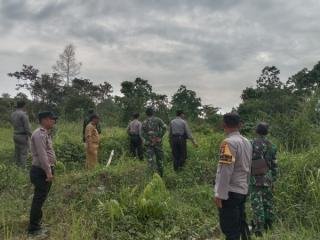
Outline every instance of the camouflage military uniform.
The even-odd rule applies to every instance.
[[[277,169],[276,154],[277,150],[275,146],[269,141],[264,137],[259,137],[252,142],[253,148],[252,171],[250,181],[250,197],[253,213],[254,231],[260,233],[270,228],[274,220],[273,201],[273,183],[275,182],[277,174]]]
[[[164,155],[162,147],[162,139],[166,131],[166,126],[164,122],[159,118],[152,116],[145,120],[142,125],[142,135],[145,141],[146,148],[146,154],[149,166],[152,171],[156,170],[159,174],[161,176],[163,176],[163,163]]]

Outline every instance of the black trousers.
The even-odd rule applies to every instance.
[[[130,150],[131,154],[135,157],[137,157],[141,160],[143,160],[143,148],[142,141],[139,135],[132,135],[134,134],[130,135]]]
[[[46,174],[44,170],[39,167],[33,166],[32,165],[30,172],[30,176],[31,182],[34,186],[34,194],[31,207],[30,214],[30,221],[29,225],[28,230],[31,233],[40,229],[41,227],[42,211],[42,207],[45,201],[46,200],[52,184],[52,182],[47,182],[46,179]]]
[[[222,200],[222,207],[219,211],[220,225],[222,231],[226,237],[226,240],[240,240],[240,236],[242,240],[246,240],[250,239],[248,226],[246,222],[245,208],[246,196],[242,194],[229,192],[229,200]]]
[[[187,144],[185,136],[176,135],[172,135],[174,136],[171,136],[171,146],[173,158],[173,166],[175,171],[177,171],[181,169],[184,165],[186,161],[187,155]]]

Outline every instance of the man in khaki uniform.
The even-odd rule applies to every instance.
[[[98,151],[100,139],[99,134],[97,128],[98,122],[99,124],[99,119],[98,115],[94,114],[90,116],[90,123],[86,126],[85,133],[86,153],[86,168],[89,169],[94,169],[96,166],[98,162]]]
[[[241,240],[239,239],[245,240],[249,239],[249,232],[245,214],[245,206],[246,196],[248,193],[248,189],[252,157],[252,146],[249,140],[244,137],[239,133],[240,123],[240,116],[236,113],[228,113],[223,116],[223,127],[227,138],[222,143],[220,149],[220,154],[215,183],[215,203],[219,211],[220,227],[227,240]]]
[[[11,114],[11,122],[13,126],[14,130],[13,141],[14,139],[15,149],[15,161],[17,165],[24,168],[26,166],[27,156],[28,158],[28,153],[30,149],[30,145],[31,129],[28,116],[26,112],[25,105],[27,104],[23,101],[18,101],[16,110]]]

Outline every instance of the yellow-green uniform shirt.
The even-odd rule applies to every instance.
[[[99,144],[100,140],[99,134],[97,129],[96,126],[95,126],[91,123],[90,123],[86,126],[85,133],[85,139],[87,144]]]

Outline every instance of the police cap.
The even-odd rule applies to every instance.
[[[44,112],[40,112],[38,115],[38,120],[40,121],[45,118],[50,118],[55,120],[59,118],[55,115],[55,114],[50,111],[42,111]]]

